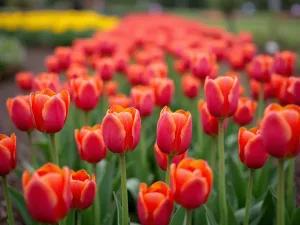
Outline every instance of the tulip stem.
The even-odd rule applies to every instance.
[[[52,151],[53,160],[54,164],[59,165],[59,161],[56,147],[55,142],[55,133],[51,134],[50,135],[50,139],[51,143]]]
[[[75,210],[75,225],[81,225],[81,215],[80,210]]]
[[[148,179],[147,175],[148,169],[147,154],[146,141],[145,134],[145,130],[143,130],[141,131],[140,146],[140,155],[141,169],[141,181],[148,183]],[[143,120],[143,121],[145,125],[145,120]]]
[[[192,210],[191,209],[187,209],[186,212],[186,225],[192,225]]]
[[[258,109],[257,120],[261,119],[263,117],[264,107],[264,84],[262,83],[260,83],[258,97]]]
[[[216,143],[215,145],[216,140],[216,136],[212,136],[211,139],[211,144],[210,148],[211,146],[210,153],[210,167],[214,169],[215,168],[216,154]]]
[[[279,159],[278,162],[278,178],[277,197],[277,225],[284,225],[285,223],[285,214],[284,210],[285,206],[284,199],[284,161],[283,159]]]
[[[219,197],[220,217],[220,224],[223,225],[227,225],[228,216],[227,213],[226,193],[225,178],[225,166],[224,147],[224,134],[223,125],[224,119],[220,117],[218,127],[219,134],[218,137],[218,152],[219,156],[218,165],[219,176],[218,179]]]
[[[170,155],[168,155],[168,161],[166,173],[165,179],[165,183],[168,185],[170,185],[170,168],[172,161],[173,157]]]
[[[2,176],[2,181],[4,189],[5,198],[6,200],[6,206],[7,210],[8,218],[9,225],[14,225],[14,220],[13,216],[11,203],[8,190],[8,186],[6,176]]]
[[[290,162],[288,169],[288,178],[287,195],[287,199],[288,209],[290,213],[292,213],[294,205],[294,177],[295,159],[291,157]]]
[[[197,110],[199,114],[197,115],[196,113],[197,126],[198,142],[198,146],[199,158],[204,158],[202,157],[203,137],[204,135],[202,123],[201,110]],[[200,100],[205,100],[204,88],[200,88],[200,92],[199,96]],[[193,106],[197,109],[198,109],[197,102],[196,100],[196,105]]]
[[[35,169],[39,168],[38,167],[37,157],[35,149],[33,145],[32,138],[32,131],[28,131],[27,134],[29,142],[29,146],[32,159],[32,163]]]
[[[98,191],[97,191],[95,196],[94,205],[94,217],[95,215],[94,220],[95,218],[94,224],[96,225],[100,225],[101,221],[100,220],[100,207],[98,195],[97,196]],[[94,164],[93,165],[93,172],[96,178],[96,186],[97,184],[97,163],[96,163]]]
[[[127,225],[129,224],[128,211],[128,204],[127,187],[126,169],[126,159],[125,154],[120,154],[121,175],[121,182],[122,200],[122,223],[123,225]]]
[[[84,124],[85,126],[89,126],[89,112],[88,111],[84,111]]]
[[[249,223],[250,208],[251,204],[252,192],[253,183],[254,175],[254,170],[251,169],[250,172],[249,180],[248,181],[248,185],[247,194],[245,210],[244,225],[248,225]]]

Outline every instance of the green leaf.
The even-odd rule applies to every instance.
[[[133,199],[134,200],[136,201],[138,196],[138,194],[140,182],[137,178],[130,178],[128,179],[127,180],[127,188],[129,192]]]
[[[170,225],[183,225],[185,218],[186,211],[183,207],[179,206],[178,206],[173,215],[171,219]]]
[[[257,220],[258,222],[253,224],[263,225],[270,224],[274,224],[276,215],[276,211],[275,202],[274,198],[270,189],[269,189],[264,198],[262,207]]]
[[[233,225],[238,225],[238,223],[233,210],[229,202],[227,200],[228,215],[228,224]]]
[[[25,202],[23,195],[14,188],[10,186],[8,187],[9,193],[9,194],[14,205],[19,211],[23,219],[25,224],[28,225],[38,225],[38,223],[34,221],[30,215]]]
[[[120,203],[119,200],[118,200],[116,195],[114,191],[113,194],[117,208],[117,215],[118,221],[118,225],[121,225],[122,223],[122,208]]]
[[[205,209],[204,207],[200,207],[200,208],[194,210],[194,223],[198,225],[198,224],[201,225],[207,225],[207,223],[205,213]]]
[[[259,215],[261,211],[261,206],[262,208],[263,201],[261,201],[253,205],[250,209],[250,220]],[[244,221],[245,213],[245,208],[241,208],[243,209],[240,209],[235,212],[235,216],[238,222],[238,223],[242,223],[243,219]]]
[[[300,208],[298,208],[293,212],[289,225],[299,225],[300,217]]]
[[[205,206],[206,218],[207,225],[218,225],[218,224],[215,219],[212,213],[206,205],[205,204],[204,208]]]

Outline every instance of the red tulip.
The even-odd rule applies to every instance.
[[[259,132],[258,128],[253,128],[249,130],[248,131],[245,127],[241,127],[239,130],[238,138],[239,150],[239,155],[241,162],[245,164],[248,168],[253,169],[257,169],[263,167],[268,159],[269,155],[266,151],[263,145],[263,140],[262,136]]]
[[[76,129],[75,132],[75,138],[77,145],[78,151],[81,159],[90,163],[97,163],[99,162],[106,157],[107,149],[104,143],[103,138],[101,127],[100,125],[96,125],[93,127],[85,126],[80,130]]]
[[[107,81],[112,79],[115,73],[115,66],[113,60],[114,59],[108,58],[101,58],[103,59],[99,59],[96,63],[96,69],[97,73],[102,80]]]
[[[107,96],[113,96],[117,94],[118,90],[118,82],[111,80],[112,81],[108,81],[104,83],[104,94]]]
[[[21,90],[31,90],[32,88],[32,84],[34,77],[34,76],[32,72],[19,72],[16,76],[15,80],[18,86]]]
[[[55,55],[59,63],[59,66],[61,70],[65,70],[69,67],[72,53],[72,51],[70,47],[56,47],[55,50]]]
[[[175,88],[173,80],[172,80],[168,78],[160,78],[156,77],[158,78],[153,78],[150,83],[151,85],[154,89],[156,105],[160,106],[162,107],[170,104],[172,100]]]
[[[178,110],[173,113],[168,107],[164,107],[161,111],[159,120],[157,126],[157,144],[160,150],[164,153],[169,155],[174,156],[182,154],[188,150],[191,141],[192,135],[192,117],[190,113],[182,110]]]
[[[300,108],[295,105],[289,105],[282,107],[277,104],[272,104],[267,107],[265,111],[265,115],[262,121],[260,130],[263,140],[264,145],[268,153],[274,157],[279,158],[286,158],[295,157],[299,153],[300,149],[299,143],[300,125]]]
[[[80,78],[84,78],[88,76],[88,71],[86,67],[71,65],[66,71],[66,75],[68,80],[70,81],[72,79]]]
[[[84,170],[80,170],[76,172],[72,171],[71,172],[70,181],[70,185],[72,196],[72,201],[71,208],[76,209],[83,210],[91,206],[94,200],[96,195],[97,187],[94,173],[91,178],[88,173]]]
[[[86,57],[82,52],[78,51],[73,51],[70,58],[70,65],[75,64],[75,65],[84,66],[86,65]]]
[[[34,126],[33,121],[29,100],[29,96],[28,95],[26,96],[18,96],[14,98],[8,98],[6,102],[7,108],[12,121],[17,128],[22,131],[28,131],[32,130]]]
[[[185,158],[177,166],[174,164],[171,165],[171,192],[174,193],[175,201],[182,206],[187,209],[194,209],[199,207],[204,204],[207,200],[210,194],[212,188],[213,178],[213,173],[206,161],[202,160],[198,160],[191,158]]]
[[[16,168],[16,137],[14,133],[9,137],[3,134],[0,134],[0,176],[5,176],[10,173],[10,172]]]
[[[50,55],[45,58],[44,63],[46,68],[49,73],[60,73],[61,67],[60,69],[60,65],[58,59],[55,55]]]
[[[255,57],[254,57],[250,64],[248,68],[248,73],[250,77],[260,82],[268,82],[271,80],[271,76],[273,69],[274,59],[270,56],[263,55],[259,55]]]
[[[155,143],[154,147],[154,151],[157,164],[158,164],[159,168],[165,171],[167,170],[168,162],[168,155],[162,152],[161,152],[156,143]],[[187,151],[180,155],[178,155],[172,158],[172,163],[175,163],[175,165],[178,165],[180,161],[187,157],[188,151]]]
[[[175,70],[178,74],[182,74],[188,71],[189,67],[189,63],[181,59],[182,60],[175,60],[173,65],[175,69]]]
[[[124,108],[118,105],[113,105],[107,112],[103,120],[102,125],[102,131],[104,143],[111,152],[121,154],[134,150],[138,143],[140,138],[141,126],[141,120],[140,115],[138,110],[134,108]]]
[[[246,125],[252,122],[253,118],[254,118],[256,109],[257,107],[257,103],[248,98],[240,98],[238,103],[238,107],[233,117],[233,121],[242,126]]]
[[[70,97],[68,92],[64,90],[57,94],[49,89],[45,89],[44,91],[33,93],[31,93],[30,98],[30,105],[34,120],[35,128],[40,131],[46,133],[55,133],[60,131],[63,127],[66,121],[70,104]]]
[[[208,52],[201,52],[192,56],[191,61],[191,70],[194,76],[200,79],[204,79],[211,74],[211,72],[214,68],[216,62],[216,58],[215,55]]]
[[[144,70],[145,72],[145,67],[142,65],[136,64],[132,64],[128,66],[127,72],[127,76],[129,81],[131,85],[147,85],[149,82],[149,78],[145,76]]]
[[[119,105],[123,107],[123,108],[127,108],[130,107],[131,101],[129,97],[124,94],[121,93],[111,96],[110,95],[108,99],[109,107],[111,107],[115,105]]]
[[[123,73],[126,73],[130,59],[130,58],[127,53],[117,53],[113,58],[115,62],[116,71]]]
[[[235,46],[227,50],[227,54],[226,58],[228,63],[229,63],[231,69],[234,70],[240,70],[244,68],[246,63],[244,58],[244,54],[243,49],[239,46]]]
[[[292,103],[297,105],[300,106],[300,78],[296,77],[290,77],[289,80],[289,85],[287,90],[291,97],[291,101]]]
[[[156,63],[152,63],[147,66],[146,67],[144,72],[146,77],[150,79],[154,77],[167,77],[168,72],[168,68],[166,64],[161,62],[154,62]]]
[[[294,75],[295,66],[296,62],[296,54],[290,51],[284,51],[275,54],[275,61],[274,66],[275,72],[281,75],[288,76]]]
[[[259,93],[259,89],[261,84],[257,81],[252,79],[250,81],[251,94],[253,99],[258,100]],[[274,97],[274,91],[273,86],[271,82],[267,82],[269,83],[263,83],[264,89],[264,100],[270,99],[270,98]]]
[[[214,80],[209,78],[206,79],[205,84],[205,94],[207,102],[207,106],[210,114],[216,117],[229,117],[233,115],[237,109],[239,96],[239,89],[240,85],[236,76],[229,77],[231,76],[222,76],[224,77],[219,77]]]
[[[143,183],[140,184],[140,189],[138,195],[138,201],[137,206],[139,219],[142,225],[169,225],[173,211],[174,206],[174,202],[172,194],[170,192],[169,187],[165,183],[161,182],[157,182],[153,184],[147,189],[147,184]]]
[[[70,173],[69,169],[65,166],[62,170],[56,165],[49,163],[43,166],[30,175],[30,171],[26,170],[23,174],[22,179],[23,189],[25,201],[30,214],[33,218],[39,222],[44,223],[56,223],[60,220],[67,216],[70,209],[72,196],[70,186]]]
[[[58,75],[53,73],[42,73],[36,77],[35,78],[33,81],[33,90],[36,91],[42,91],[47,88],[51,89],[52,91],[57,92],[60,90],[60,83]]]
[[[131,89],[131,98],[132,106],[138,110],[141,116],[149,116],[152,112],[155,106],[155,99],[154,92],[152,88],[147,86],[136,86]]]
[[[200,89],[201,84],[200,80],[199,80],[192,75],[190,74],[186,74],[188,75],[184,75],[181,80],[181,87],[184,94],[185,95],[190,98],[192,99],[197,97]]]
[[[95,77],[85,77],[87,78],[82,78],[72,79],[70,82],[72,97],[77,108],[78,108],[85,111],[89,111],[94,109],[97,105],[99,101],[99,99],[101,95],[103,83],[102,82],[99,78]]]

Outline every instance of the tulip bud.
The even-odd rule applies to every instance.
[[[49,73],[60,73],[60,68],[61,70],[59,63],[59,62],[56,56],[54,55],[49,55],[51,56],[47,56],[44,61],[44,64],[46,68]]]
[[[115,73],[115,66],[113,60],[110,58],[101,58],[103,59],[99,59],[96,63],[96,69],[97,73],[102,80],[107,81],[112,79]]]
[[[143,117],[151,115],[152,112],[155,106],[155,99],[154,92],[152,88],[147,86],[136,86],[131,89],[131,98],[132,106],[138,110],[139,110],[140,115]]]
[[[103,120],[102,125],[102,129],[103,139],[105,144],[110,151],[114,153],[121,154],[134,150],[138,143],[140,138],[141,126],[141,120],[140,115],[138,110],[134,108],[124,108],[118,105],[113,105],[107,112]]]
[[[8,98],[6,103],[8,111],[12,121],[17,128],[22,131],[28,131],[32,130],[34,126],[33,121],[29,100],[29,96],[28,95],[26,96],[18,96],[14,98]]]
[[[247,124],[251,123],[254,117],[257,106],[257,103],[248,98],[240,98],[238,103],[238,107],[233,117],[233,121],[240,125],[241,126],[247,125]]]
[[[16,137],[14,133],[9,137],[3,134],[0,134],[0,176],[5,176],[10,173],[10,172],[16,168]]]
[[[59,132],[63,127],[66,121],[70,104],[70,97],[68,92],[64,90],[57,94],[49,89],[45,89],[44,91],[39,92],[31,93],[30,98],[30,105],[34,120],[35,128],[40,131],[46,133],[50,133],[48,134]]]
[[[56,223],[60,220],[67,216],[70,209],[71,203],[70,176],[70,171],[68,167],[64,167],[61,169],[56,165],[49,163],[47,163],[37,170],[31,175],[29,170],[24,171],[22,178],[22,182],[25,201],[29,212],[33,219],[39,222],[44,223]],[[43,204],[41,207],[41,202]]]
[[[97,187],[94,173],[91,178],[88,173],[84,170],[80,170],[76,172],[72,171],[71,172],[70,181],[70,185],[72,196],[72,202],[71,207],[72,209],[76,209],[83,210],[91,206],[94,200],[96,195]]]
[[[77,108],[82,109],[80,110],[88,111],[92,110],[97,106],[102,90],[103,83],[102,82],[99,78],[95,77],[85,77],[87,78],[82,78],[72,79],[70,82],[72,97]]]
[[[174,206],[174,202],[172,194],[170,192],[169,187],[165,183],[161,182],[157,182],[153,184],[147,189],[147,184],[143,183],[140,184],[140,189],[138,195],[138,204],[137,202],[138,215],[141,225],[155,225],[153,224],[162,225],[169,225],[173,211]]]
[[[259,56],[254,57],[250,64],[248,68],[248,73],[250,77],[260,82],[268,82],[270,81],[273,68],[274,60],[271,56],[261,55],[257,55]]]
[[[107,149],[104,143],[102,133],[101,127],[100,125],[96,125],[93,127],[85,126],[80,130],[76,129],[75,132],[75,138],[77,145],[78,151],[81,159],[90,163],[97,163],[99,162],[106,157]]]
[[[111,80],[112,81],[108,81],[104,83],[104,94],[107,96],[113,96],[117,94],[118,90],[118,82]]]
[[[150,83],[154,90],[155,96],[156,105],[163,107],[167,105],[171,104],[171,103],[173,96],[175,87],[174,84],[173,80],[172,80],[168,78],[160,78],[156,77],[158,78],[153,78]]]
[[[300,149],[299,143],[300,125],[300,108],[295,105],[288,105],[284,107],[277,104],[272,104],[267,107],[265,111],[265,115],[261,123],[261,127],[260,129],[263,140],[264,146],[267,152],[274,157],[279,158],[286,158],[295,157],[299,153]]]
[[[48,88],[55,92],[58,92],[60,89],[60,83],[58,75],[53,73],[42,73],[36,77],[35,78],[33,81],[33,90],[36,91],[42,91]]]
[[[33,73],[31,72],[19,72],[16,76],[15,80],[17,84],[20,89],[25,91],[33,89],[32,88],[32,84],[34,77]]]
[[[202,160],[198,160],[191,158],[185,158],[177,166],[174,164],[171,165],[171,191],[175,197],[175,201],[183,207],[187,209],[195,209],[199,207],[204,204],[207,200],[210,194],[212,188],[213,180],[213,173],[206,161]]]
[[[281,75],[285,76],[289,76],[294,75],[295,66],[296,62],[296,54],[290,51],[284,51],[275,54],[275,61],[274,66],[275,72]]]
[[[197,97],[200,89],[201,83],[199,80],[192,75],[190,74],[186,74],[188,75],[184,75],[181,80],[181,85],[182,91],[184,94],[186,96],[192,99]]]
[[[207,107],[211,115],[217,117],[229,117],[233,115],[237,109],[239,96],[239,89],[240,85],[236,76],[222,76],[224,77],[219,77],[214,80],[209,78],[206,79],[205,84],[205,94],[207,102]]]
[[[159,168],[165,171],[167,170],[168,162],[168,155],[162,152],[161,152],[156,143],[155,143],[154,147],[154,151],[157,164],[158,164]],[[187,157],[188,151],[187,151],[180,155],[178,155],[172,158],[172,164],[173,162],[176,166],[182,160]]]
[[[192,135],[192,118],[190,113],[182,110],[178,110],[173,113],[168,107],[164,107],[161,111],[159,120],[157,126],[157,144],[160,150],[164,153],[173,156],[180,155],[187,151],[189,147],[191,141]]]
[[[257,169],[263,167],[268,159],[269,155],[266,151],[263,145],[263,139],[260,133],[259,132],[258,128],[253,128],[249,130],[248,131],[245,127],[241,127],[239,130],[238,138],[239,150],[239,155],[241,162],[245,164],[249,169]]]
[[[131,101],[129,97],[124,94],[121,93],[111,96],[110,95],[108,99],[109,107],[111,107],[115,105],[119,105],[123,107],[123,108],[127,108],[130,107]]]

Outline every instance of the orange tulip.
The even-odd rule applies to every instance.
[[[50,55],[46,57],[44,61],[44,64],[46,68],[49,73],[60,73],[60,69],[61,70],[59,62],[56,56],[54,55]]]
[[[112,79],[115,73],[115,66],[113,60],[114,59],[108,58],[101,58],[103,59],[99,59],[96,63],[96,69],[97,73],[101,79],[105,81],[110,80]]]
[[[160,150],[164,153],[169,155],[174,156],[182,154],[188,150],[191,141],[192,135],[192,117],[190,113],[182,110],[178,110],[173,113],[168,107],[164,107],[161,111],[159,120],[157,126],[157,144]]]
[[[273,68],[274,61],[273,57],[265,55],[257,55],[259,56],[255,56],[249,65],[248,69],[248,73],[250,77],[260,82],[268,82],[270,81]]]
[[[153,224],[162,225],[169,225],[173,211],[174,206],[174,202],[172,194],[170,192],[169,187],[165,183],[161,182],[157,182],[153,184],[147,189],[147,184],[143,183],[140,184],[140,189],[138,195],[138,204],[137,202],[138,215],[141,225],[155,225]]]
[[[254,117],[257,106],[257,103],[248,98],[240,98],[238,103],[238,107],[233,117],[233,121],[242,126],[246,125],[252,122],[252,121]]]
[[[19,72],[16,76],[15,80],[18,86],[21,90],[31,90],[32,88],[32,83],[34,78],[34,74],[31,72]]]
[[[214,80],[209,78],[206,79],[205,84],[205,94],[207,102],[207,106],[210,114],[216,117],[229,117],[233,115],[237,109],[239,96],[239,84],[237,76],[222,76],[224,77],[219,77]]]
[[[72,97],[77,108],[78,108],[85,111],[89,111],[94,109],[97,105],[99,101],[99,99],[101,95],[103,83],[102,82],[99,78],[95,77],[85,77],[87,78],[82,78],[72,79],[70,82]]]
[[[84,170],[80,170],[76,172],[75,171],[71,171],[70,181],[70,185],[72,196],[72,202],[71,207],[72,209],[76,209],[83,210],[91,206],[94,200],[96,195],[97,187],[94,173],[91,178],[88,173]]]
[[[141,126],[141,120],[140,115],[138,110],[134,108],[124,108],[118,105],[115,105],[110,108],[104,118],[102,124],[102,131],[104,143],[111,152],[121,154],[134,150],[138,143],[140,138]]]
[[[216,62],[216,58],[214,54],[207,52],[200,52],[202,53],[198,53],[192,56],[191,61],[191,70],[194,76],[198,78],[203,80],[208,76],[210,75],[214,68]]]
[[[194,209],[199,207],[204,204],[207,200],[210,194],[212,188],[213,180],[213,173],[206,161],[202,160],[198,160],[191,158],[185,158],[177,166],[174,164],[171,165],[171,191],[174,195],[175,201],[183,207],[187,209]]]
[[[53,73],[42,73],[36,77],[35,78],[33,81],[33,90],[36,91],[42,91],[47,88],[51,89],[52,91],[57,92],[60,90],[60,83],[58,75]]]
[[[284,51],[275,54],[275,61],[274,66],[275,72],[281,75],[288,76],[294,75],[295,66],[296,62],[296,54],[290,51]]]
[[[170,104],[172,100],[175,88],[173,80],[172,80],[168,78],[162,78],[156,77],[158,78],[153,78],[150,83],[151,85],[154,89],[156,105],[160,106],[162,107]]]
[[[14,98],[8,98],[6,102],[7,108],[12,121],[17,128],[22,131],[28,131],[32,130],[34,126],[33,121],[32,113],[31,112],[29,100],[29,96],[27,95],[25,96],[18,96]]]
[[[70,170],[65,166],[62,170],[56,165],[49,163],[44,165],[33,173],[34,174],[30,175],[30,171],[26,170],[23,174],[22,179],[23,189],[25,201],[29,212],[32,217],[39,222],[44,223],[56,223],[60,220],[67,216],[70,209],[72,196],[70,186]]]
[[[10,173],[10,172],[16,168],[16,137],[14,133],[9,137],[3,134],[0,134],[0,162],[1,160],[0,167],[0,176],[5,176]]]
[[[127,108],[130,107],[131,101],[129,97],[124,94],[120,93],[112,96],[109,96],[108,99],[109,107],[111,107],[115,105],[119,105],[123,107],[123,108]]]
[[[118,90],[118,82],[111,80],[112,81],[108,81],[104,83],[104,94],[107,96],[113,96],[117,94]]]
[[[152,88],[147,86],[136,86],[131,89],[131,98],[132,106],[138,110],[139,110],[141,116],[149,116],[152,112],[155,106],[155,99],[154,92]]]
[[[295,157],[299,153],[300,147],[299,143],[300,125],[300,108],[295,105],[288,105],[284,107],[277,104],[272,104],[267,107],[265,111],[265,115],[261,123],[261,127],[260,129],[263,140],[263,142],[267,152],[274,157],[279,158],[286,158]]]
[[[235,46],[233,47],[228,49],[227,52],[227,58],[226,56],[227,61],[229,64],[231,69],[234,70],[240,70],[244,68],[246,63],[244,58],[244,54],[243,49],[239,46]]]
[[[30,98],[30,105],[34,120],[35,128],[40,131],[46,133],[55,133],[60,131],[63,127],[66,121],[70,104],[70,97],[68,92],[64,90],[57,94],[49,89],[45,89],[44,91],[39,92],[31,93]]]
[[[200,80],[199,80],[196,78],[191,74],[187,74],[183,76],[181,80],[181,85],[182,91],[184,94],[186,96],[192,99],[197,97],[200,89],[201,84]]]
[[[242,163],[244,163],[247,167],[248,168],[253,169],[257,169],[263,167],[268,159],[269,156],[265,149],[263,145],[263,140],[262,136],[259,132],[258,128],[253,128],[249,130],[248,131],[245,127],[241,127],[239,130],[238,138],[239,150],[239,157]]]
[[[80,130],[76,129],[75,132],[75,138],[77,145],[79,154],[81,159],[90,163],[97,163],[99,162],[106,157],[107,149],[104,143],[102,133],[101,127],[100,125],[96,125],[93,127],[85,126]]]

